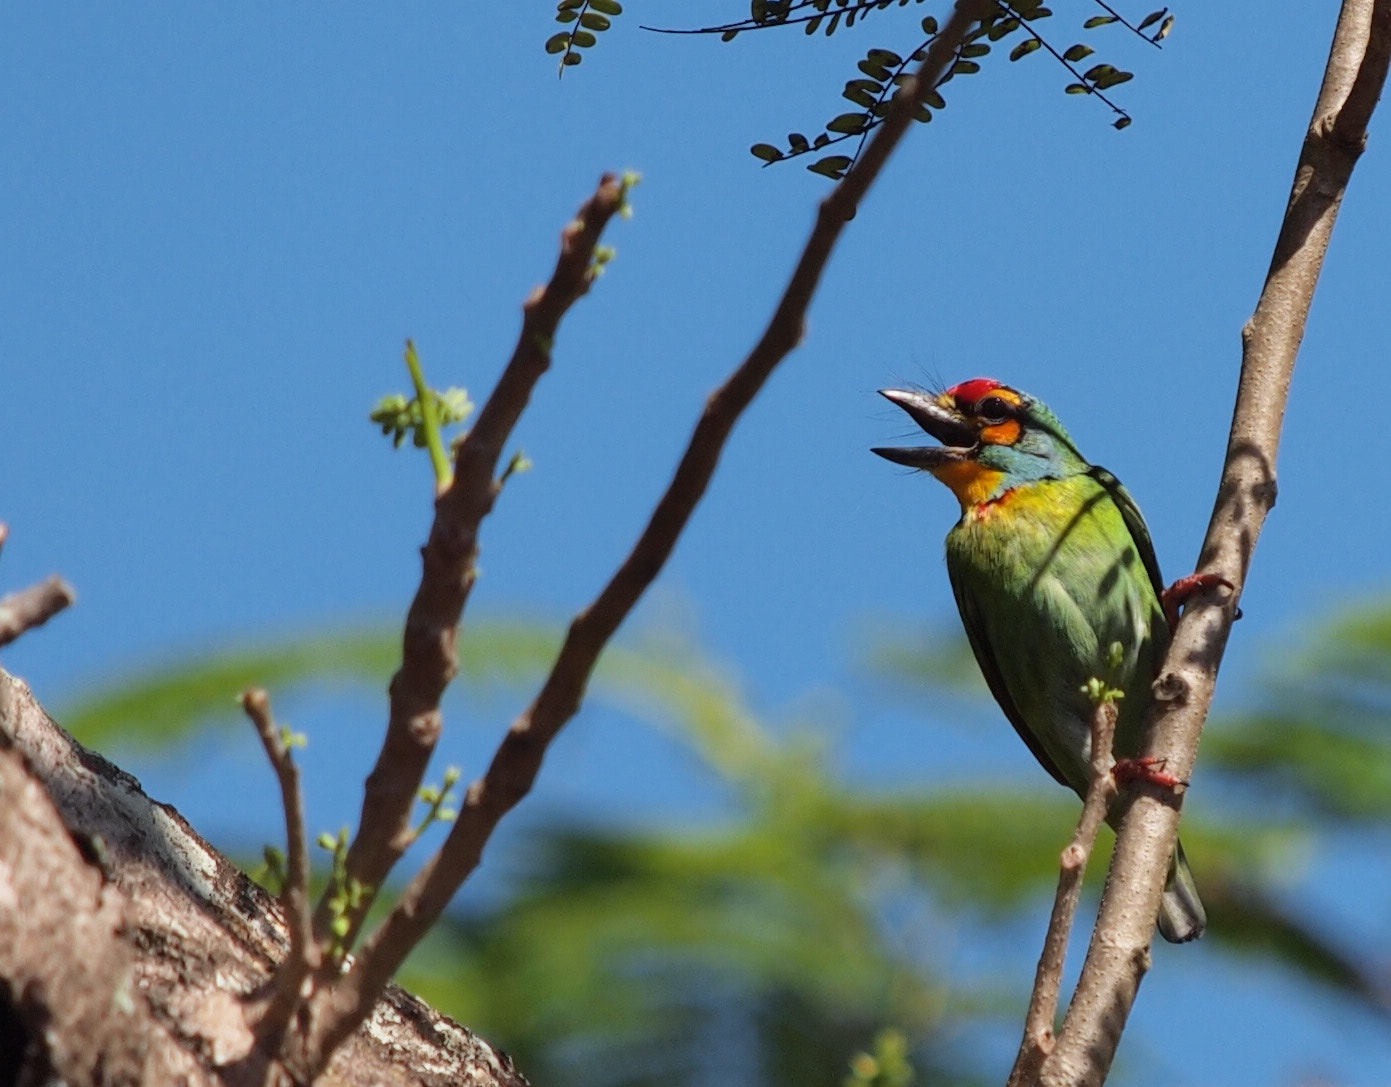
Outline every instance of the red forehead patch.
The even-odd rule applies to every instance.
[[[974,404],[993,391],[1004,387],[1000,382],[989,378],[976,378],[961,383],[946,391],[959,403]]]

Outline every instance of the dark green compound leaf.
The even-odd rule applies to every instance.
[[[1094,53],[1092,48],[1084,44],[1079,43],[1072,46],[1064,52],[1063,59],[1069,62],[1075,63]]]
[[[1065,88],[1065,93],[1070,94],[1088,94],[1092,93],[1092,88],[1082,83],[1070,83]]]
[[[554,35],[548,39],[545,45],[545,52],[552,54],[558,54],[563,52],[568,48],[569,42],[569,33],[563,31]]]
[[[1017,61],[1041,48],[1042,44],[1041,40],[1037,38],[1030,38],[1016,45],[1011,52],[1009,57],[1010,61]]]
[[[968,59],[972,59],[988,55],[990,51],[990,46],[982,43],[976,43],[962,47],[959,56]]]
[[[749,151],[756,157],[764,161],[769,163],[780,160],[784,157],[784,153],[774,145],[763,143],[754,144]]]
[[[835,180],[841,179],[849,168],[852,161],[848,156],[834,155],[823,158],[808,166],[808,170]]]
[[[1100,89],[1105,90],[1129,81],[1133,78],[1133,73],[1119,70],[1112,69],[1108,73],[1096,79],[1095,86]]]
[[[794,132],[787,135],[788,143],[792,150],[799,153],[804,152],[810,149],[810,145],[808,139],[801,133]]]
[[[1143,30],[1157,22],[1167,13],[1168,9],[1164,8],[1147,15],[1137,26],[1137,30]]]
[[[1128,116],[1122,116],[1113,123],[1113,127],[1118,130],[1122,130],[1130,126],[1133,120]]]
[[[814,17],[804,24],[804,33],[809,36],[815,34],[820,25],[823,17],[819,15]]]
[[[925,123],[932,121],[932,114],[926,105],[920,104],[915,107],[914,119],[919,122]]]
[[[936,18],[932,16],[927,16],[922,20],[921,27],[924,34],[930,37],[935,36],[938,32],[938,22]]]
[[[946,104],[945,100],[938,90],[932,89],[924,98],[924,102],[934,110],[941,110],[945,108]]]
[[[823,132],[816,137],[812,143],[812,149],[819,149],[825,146],[830,142],[830,138],[827,134]]]
[[[580,16],[580,25],[591,31],[602,32],[610,28],[611,23],[608,17],[594,11],[587,11]]]
[[[721,42],[728,42],[733,40],[737,37],[739,32],[738,29],[731,29],[721,33]]]
[[[573,32],[573,40],[576,47],[581,48],[589,48],[596,44],[597,39],[593,34],[585,30],[577,30]]]
[[[1095,16],[1086,20],[1083,25],[1084,29],[1091,29],[1117,22],[1119,18],[1113,15],[1105,15],[1103,16]]]
[[[572,50],[563,57],[563,64],[567,66],[575,66],[582,62],[582,55],[577,51]]]
[[[842,13],[838,11],[832,15],[826,27],[825,34],[829,37],[834,33],[838,26],[842,17]]]
[[[1051,17],[1053,13],[1052,10],[1046,7],[1039,6],[1029,13],[1022,16],[1026,21],[1032,21],[1044,18]]]
[[[952,75],[969,74],[973,74],[978,73],[981,69],[979,64],[974,61],[968,60],[958,60],[952,67],[950,71]]]

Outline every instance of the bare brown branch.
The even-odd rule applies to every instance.
[[[279,781],[286,825],[287,843],[287,874],[280,896],[290,935],[290,952],[277,968],[268,1001],[255,1018],[256,1047],[266,1056],[278,1055],[286,1030],[297,1009],[302,1005],[304,982],[319,965],[319,946],[313,938],[309,893],[310,867],[300,774],[289,744],[273,719],[268,693],[260,688],[245,691],[241,700],[244,711],[253,723]]]
[[[10,644],[26,632],[41,625],[76,601],[76,591],[62,578],[55,575],[40,583],[18,592],[0,598],[0,647]]]
[[[402,665],[391,681],[389,721],[381,752],[366,782],[359,830],[347,856],[347,878],[370,890],[350,922],[349,946],[377,889],[414,838],[411,815],[430,759],[441,731],[440,699],[457,672],[456,645],[462,612],[476,577],[479,527],[499,495],[498,466],[504,449],[537,381],[550,366],[552,346],[562,317],[592,284],[595,251],[604,228],[623,203],[626,186],[617,178],[608,174],[561,235],[561,251],[549,283],[536,289],[523,305],[523,324],[516,347],[497,384],[456,453],[453,482],[437,497],[435,519],[422,553],[423,573],[405,622]],[[315,935],[324,939],[332,917],[324,900],[315,914]]]
[[[1385,81],[1391,48],[1391,0],[1344,0],[1322,86],[1304,144],[1264,290],[1243,335],[1242,371],[1221,484],[1196,569],[1221,575],[1239,588],[1228,599],[1187,609],[1158,678],[1148,754],[1166,758],[1173,774],[1189,778],[1214,689],[1216,676],[1259,533],[1275,500],[1277,455],[1290,382],[1316,284],[1340,203],[1366,139],[1366,127]],[[1054,1052],[1043,1062],[1042,1084],[1100,1084],[1105,1080],[1145,969],[1165,877],[1176,842],[1182,794],[1143,788],[1122,821],[1098,920],[1083,970]]]
[[[816,223],[776,310],[752,352],[708,400],[672,480],[633,549],[593,603],[573,620],[559,655],[536,700],[513,723],[485,775],[469,788],[456,823],[441,849],[418,874],[386,921],[366,940],[344,979],[316,1000],[315,1035],[309,1042],[308,1067],[317,1067],[369,1012],[377,995],[477,865],[483,849],[498,821],[530,790],[550,741],[576,712],[600,653],[664,564],[707,487],[731,429],[779,363],[802,339],[806,313],[840,233],[911,123],[915,109],[940,79],[966,32],[984,16],[989,0],[960,0],[913,78],[902,87],[885,121],[855,167],[820,205]],[[463,474],[464,450],[460,452],[459,474]]]
[[[1117,714],[1115,701],[1105,700],[1098,702],[1091,721],[1091,779],[1074,836],[1060,856],[1060,873],[1057,891],[1029,1005],[1020,1049],[1008,1081],[1008,1087],[1022,1087],[1035,1081],[1043,1062],[1055,1046],[1054,1029],[1067,950],[1087,867],[1099,830],[1117,793],[1112,754]]]

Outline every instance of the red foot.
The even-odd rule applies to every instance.
[[[1186,787],[1189,783],[1164,770],[1168,760],[1164,757],[1152,756],[1118,760],[1112,768],[1112,773],[1118,785],[1123,785],[1136,781],[1143,781],[1160,787],[1172,789],[1180,787]]]
[[[1194,574],[1178,579],[1162,593],[1161,601],[1171,634],[1178,624],[1181,609],[1195,596],[1220,586],[1235,592],[1234,584],[1217,574]]]

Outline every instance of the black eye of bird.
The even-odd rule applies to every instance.
[[[976,408],[976,414],[985,424],[995,425],[1005,422],[1010,416],[1010,409],[1008,403],[1002,398],[995,396],[990,396],[981,400]]]

